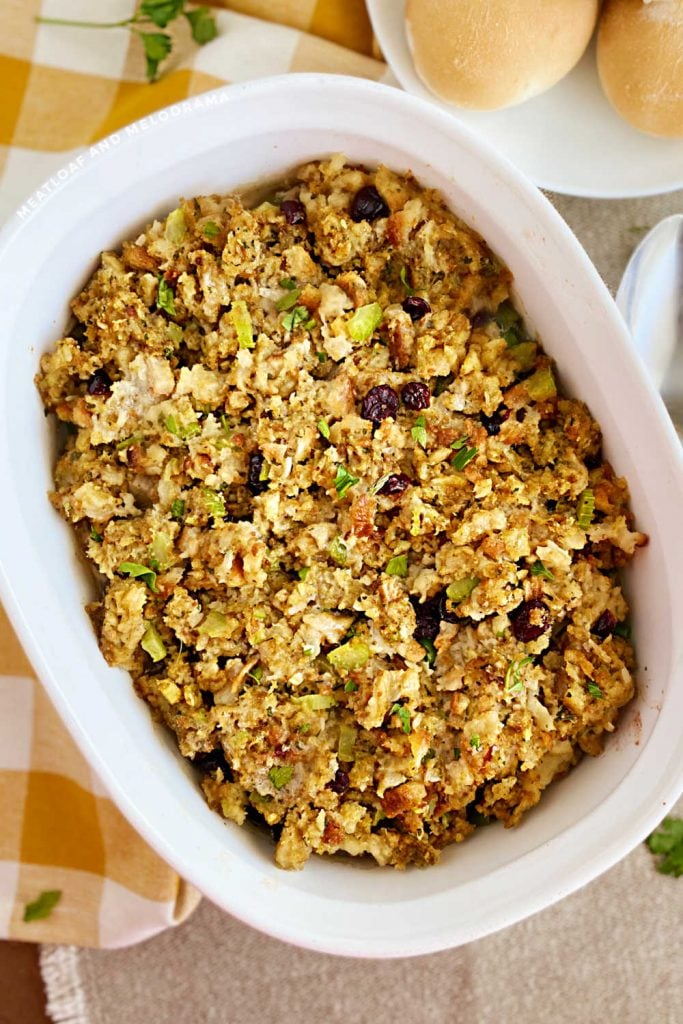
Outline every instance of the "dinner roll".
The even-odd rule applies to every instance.
[[[572,69],[584,52],[595,26],[599,5],[598,0],[408,0],[406,11],[407,33],[417,72],[428,87],[439,97],[462,107],[485,110],[509,106],[528,99],[551,87]]]
[[[640,130],[656,136],[683,136],[683,0],[655,0],[647,4],[639,0],[606,0],[599,26],[597,53],[599,75],[607,98],[619,114]]]

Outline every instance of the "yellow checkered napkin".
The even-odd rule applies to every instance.
[[[382,79],[386,66],[371,58],[372,38],[363,0],[238,0],[215,12],[220,36],[202,48],[193,44],[186,22],[173,28],[174,48],[157,84],[146,84],[142,46],[125,29],[95,30],[36,24],[35,16],[111,21],[129,17],[137,5],[131,0],[0,0],[0,221],[69,159],[100,137],[160,107],[228,82],[291,71],[327,71]],[[200,896],[151,851],[121,816],[76,748],[41,690],[0,608],[0,937],[113,948],[142,940],[185,918]],[[25,907],[46,892],[57,890],[63,895],[48,916],[24,922]]]

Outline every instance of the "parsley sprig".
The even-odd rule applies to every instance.
[[[656,830],[647,838],[646,843],[650,851],[655,855],[662,855],[657,865],[657,869],[660,873],[678,877],[683,876],[683,819],[669,816],[664,819]]]
[[[173,21],[182,16],[188,21],[193,40],[201,46],[214,39],[218,33],[215,19],[209,7],[203,6],[191,9],[185,0],[142,0],[138,8],[131,17],[111,22],[98,22],[44,17],[40,16],[35,19],[39,23],[63,26],[87,28],[126,28],[138,35],[142,43],[146,60],[146,73],[148,81],[155,82],[160,63],[170,54],[173,44],[172,36],[165,32],[152,32],[144,31],[144,27],[155,27],[163,30]]]

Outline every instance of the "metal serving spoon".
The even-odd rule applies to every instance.
[[[683,214],[676,214],[661,221],[642,239],[629,260],[616,296],[616,302],[631,332],[636,349],[659,390],[670,413],[679,430],[683,424]]]

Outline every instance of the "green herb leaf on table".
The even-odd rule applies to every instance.
[[[173,44],[172,38],[165,33],[148,33],[136,30],[138,35],[142,42],[146,63],[146,74],[148,81],[152,82],[156,79],[159,65],[171,52]],[[160,296],[157,305],[161,308],[167,309],[162,303]],[[174,316],[175,310],[166,310]],[[171,306],[173,292],[169,289],[171,296]]]
[[[657,865],[657,872],[679,878],[683,873],[683,819],[677,817],[667,816],[661,823],[655,831],[647,838],[646,843],[651,853],[661,857]]]
[[[142,0],[139,8],[138,15],[142,17],[147,18],[160,28],[165,28],[167,24],[178,17],[182,11],[185,0]]]
[[[215,19],[209,8],[205,6],[192,10],[186,10],[183,12],[185,17],[189,23],[193,40],[200,45],[204,45],[216,38],[218,31]]]
[[[34,901],[25,905],[23,918],[24,922],[30,922],[43,919],[49,917],[54,909],[60,901],[62,896],[62,890],[48,890],[42,892]]]

